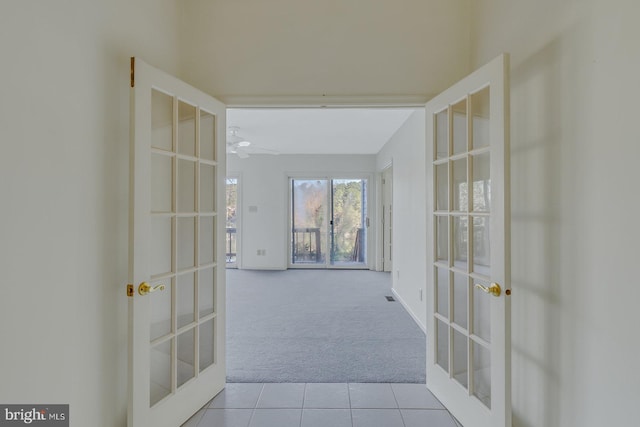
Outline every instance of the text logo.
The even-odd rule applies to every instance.
[[[30,404],[20,405],[14,404],[12,405],[0,405],[0,427],[11,426],[15,427],[20,426],[53,427],[69,427],[69,404],[44,405],[36,404]]]

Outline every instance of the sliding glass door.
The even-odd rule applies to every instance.
[[[291,267],[334,267],[357,268],[366,267],[367,261],[366,253],[367,243],[366,231],[367,223],[367,178],[343,178],[297,179],[291,178],[290,183],[291,215]]]

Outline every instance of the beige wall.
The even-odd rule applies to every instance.
[[[223,99],[230,95],[272,96],[427,95],[438,93],[467,73],[469,65],[469,0],[328,0],[324,1],[306,0],[236,1],[222,0],[183,0],[185,15],[182,28],[183,76],[191,83]]]
[[[177,72],[177,8],[174,0],[57,1],[41,0],[3,0],[0,12],[0,138],[2,149],[0,156],[0,350],[0,403],[70,403],[72,427],[126,425],[127,301],[124,291],[127,278],[128,185],[128,85],[129,56],[138,55],[170,72]]]
[[[637,223],[640,201],[636,184],[640,179],[637,163],[640,153],[637,100],[640,95],[640,58],[638,49],[640,5],[636,0],[595,1],[539,1],[478,0],[474,13],[474,68],[505,50],[512,54],[512,243],[513,291],[513,384],[514,426],[526,427],[636,425],[640,377],[637,362],[640,345],[637,312],[640,290],[634,268],[638,261],[640,233]]]

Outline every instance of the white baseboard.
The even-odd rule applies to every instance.
[[[401,304],[408,313],[424,333],[426,334],[426,325],[423,325],[418,317],[413,312],[408,305],[400,296],[394,288],[391,289],[391,290],[393,294],[397,301],[401,303]]]
[[[287,268],[270,266],[243,266],[242,268],[238,268],[238,269],[245,270],[261,270],[280,271],[287,270]]]

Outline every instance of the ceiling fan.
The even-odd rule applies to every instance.
[[[236,126],[230,126],[228,129],[228,133],[226,145],[226,152],[229,154],[235,154],[240,158],[248,158],[250,154],[264,154],[277,155],[280,153],[275,150],[259,147],[239,135],[240,128]]]

